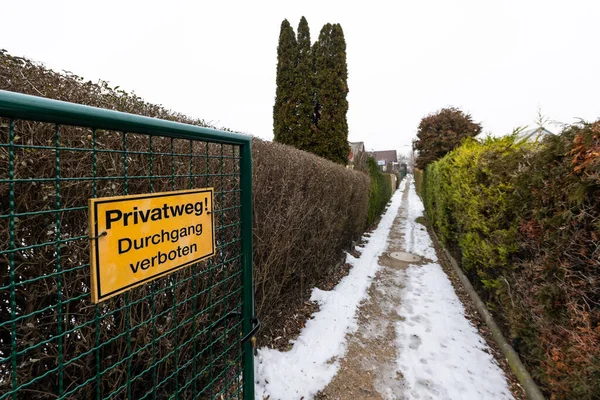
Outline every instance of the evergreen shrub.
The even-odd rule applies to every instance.
[[[369,157],[367,161],[367,166],[370,177],[371,184],[370,184],[368,208],[368,218],[367,223],[369,226],[375,223],[377,219],[382,213],[392,194],[390,179],[382,173],[374,158]]]
[[[422,189],[423,185],[424,171],[420,169],[416,168],[414,168],[414,173],[413,171],[414,177],[415,187],[416,191],[419,196],[422,196]]]
[[[423,193],[427,216],[443,242],[456,253],[468,275],[506,330],[517,350],[546,394],[553,399],[581,399],[590,400],[600,398],[600,270],[600,121],[590,124],[585,123],[567,128],[559,135],[546,137],[541,143],[518,142],[514,136],[478,141],[470,140],[427,168]]]

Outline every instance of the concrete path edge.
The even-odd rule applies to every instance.
[[[517,353],[507,341],[485,305],[456,261],[449,252],[442,244],[438,238],[434,230],[430,229],[436,243],[443,251],[446,257],[450,262],[465,289],[469,294],[477,310],[483,317],[495,341],[507,359],[510,367],[525,390],[528,399],[533,400],[545,400],[544,396],[526,368],[521,361]]]

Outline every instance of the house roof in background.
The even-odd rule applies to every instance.
[[[391,162],[397,162],[397,151],[395,150],[385,150],[383,151],[376,151],[370,152],[371,156],[373,156],[374,157],[376,161],[385,161],[386,163]]]
[[[539,128],[535,128],[521,131],[516,135],[517,141],[535,141],[549,135],[553,135],[555,134],[542,127],[537,127]]]
[[[361,152],[364,152],[365,150],[364,142],[348,142],[349,144],[350,150],[348,156],[348,160],[351,162],[355,161],[354,160],[355,155],[356,155]]]
[[[349,142],[349,146],[351,147],[352,151],[356,153],[361,151],[364,152],[365,150],[364,142]]]

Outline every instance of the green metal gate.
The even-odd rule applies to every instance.
[[[251,139],[243,135],[2,91],[0,95],[0,399],[190,399],[194,398],[253,399],[253,356],[250,338],[259,327],[254,315],[252,268]],[[90,302],[90,240],[87,224],[89,198],[181,190],[204,187],[214,187],[213,217],[215,226],[216,256],[97,304]]]

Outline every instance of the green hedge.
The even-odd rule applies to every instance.
[[[413,171],[414,176],[414,180],[416,192],[418,195],[422,197],[423,193],[422,192],[424,175],[424,171],[420,169],[414,168],[414,173]]]
[[[375,223],[375,222],[384,210],[386,205],[390,199],[392,193],[390,179],[383,174],[377,164],[374,158],[368,157],[367,164],[368,170],[371,180],[371,184],[369,194],[369,201],[367,221],[369,226]]]
[[[390,196],[392,196],[396,189],[400,181],[400,177],[399,174],[393,173],[385,173],[384,176],[388,179],[390,194]]]
[[[502,324],[536,379],[546,393],[554,399],[600,399],[600,251],[598,247],[600,236],[600,122],[568,128],[559,135],[547,137],[541,144],[520,142],[513,136],[480,141],[470,140],[427,168],[424,179],[423,194],[427,216],[443,242],[458,256],[465,271]]]
[[[510,200],[514,190],[510,177],[513,172],[509,166],[516,166],[527,155],[532,145],[515,143],[515,138],[511,136],[498,139],[488,138],[483,143],[470,139],[439,161],[428,166],[424,190],[424,201],[432,222],[441,239],[446,246],[460,249],[463,267],[473,276],[477,275],[487,293],[493,298],[499,296],[500,281],[499,272],[509,266],[510,256],[516,252],[515,234],[517,227],[517,220]]]

